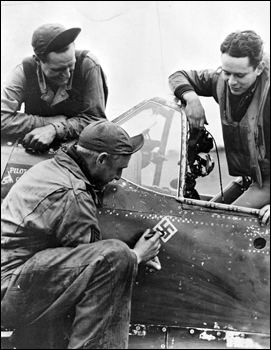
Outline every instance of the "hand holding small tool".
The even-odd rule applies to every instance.
[[[153,268],[157,270],[160,270],[161,268],[161,264],[159,259],[158,256],[156,256],[150,260],[146,262],[146,265],[151,268]],[[164,236],[164,232],[157,230],[149,229],[144,233],[148,233],[144,236],[146,240],[147,239],[150,239],[156,232],[160,232],[161,237]]]

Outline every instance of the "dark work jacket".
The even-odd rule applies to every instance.
[[[212,96],[219,105],[227,160],[230,175],[235,176],[249,176],[255,180],[261,187],[263,178],[267,179],[270,175],[270,75],[269,56],[264,57],[267,65],[263,73],[259,76],[259,80],[251,103],[245,115],[240,122],[233,121],[231,115],[230,106],[224,81],[221,75],[221,70],[183,71],[177,71],[169,77],[169,84],[176,97],[182,100],[183,94],[189,91],[194,91],[200,96]]]
[[[270,114],[270,101],[268,108],[267,102],[270,91],[270,78],[266,69],[259,77],[254,95],[250,104],[245,114],[239,122],[234,121],[231,115],[231,109],[229,101],[229,91],[226,83],[220,77],[217,84],[217,90],[221,117],[224,142],[228,166],[230,175],[235,176],[249,176],[254,180],[262,187],[262,183],[270,174],[269,165],[270,167],[270,157],[267,156],[264,131],[264,115]]]

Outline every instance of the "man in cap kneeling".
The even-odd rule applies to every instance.
[[[97,121],[86,127],[80,135],[78,142],[66,149],[60,149],[53,159],[43,161],[30,168],[14,185],[4,200],[2,206],[2,300],[1,304],[2,325],[8,328],[15,328],[15,334],[27,325],[46,324],[49,330],[52,321],[72,311],[74,316],[68,342],[68,348],[114,348],[123,349],[128,347],[128,336],[132,287],[139,263],[148,262],[158,254],[161,245],[160,240],[161,233],[156,232],[152,238],[144,239],[148,232],[144,232],[132,250],[122,241],[115,239],[102,240],[96,213],[97,198],[96,190],[102,188],[111,181],[120,179],[123,169],[127,167],[132,154],[138,151],[145,144],[142,133],[131,138],[123,128],[109,121]],[[27,338],[34,336],[34,330]]]
[[[25,58],[22,63],[15,68],[8,77],[3,85],[1,100],[1,136],[9,138],[22,139],[23,146],[38,151],[46,151],[52,143],[56,144],[73,139],[77,139],[82,130],[93,121],[106,119],[105,109],[107,100],[108,92],[106,77],[97,58],[87,50],[80,51],[75,49],[75,40],[82,29],[76,28],[66,29],[63,25],[56,23],[49,23],[39,26],[33,33],[32,38],[33,56]],[[24,111],[19,110],[24,103]]]

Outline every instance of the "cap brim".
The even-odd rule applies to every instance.
[[[65,47],[72,43],[77,37],[81,31],[81,28],[71,28],[64,31],[55,37],[47,46],[43,53],[43,55],[45,55],[51,52],[56,51]]]
[[[131,137],[131,141],[130,139],[133,148],[133,152],[131,153],[134,153],[141,149],[143,147],[144,143],[144,136],[142,134],[138,134],[140,135],[137,135],[133,137]]]

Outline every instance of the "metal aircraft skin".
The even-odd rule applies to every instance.
[[[205,194],[200,194],[200,199],[186,198],[184,194],[187,168],[187,140],[188,128],[184,112],[178,104],[158,98],[154,98],[141,103],[113,121],[119,124],[132,136],[142,132],[146,138],[142,150],[134,154],[122,178],[109,184],[101,197],[98,212],[99,224],[104,239],[115,238],[122,240],[132,247],[145,229],[153,228],[164,231],[159,257],[162,268],[158,271],[140,264],[133,291],[129,348],[140,349],[152,349],[156,348],[183,349],[191,348],[204,349],[242,348],[251,349],[270,349],[270,226],[261,227],[257,218],[258,210],[232,206],[233,205],[220,203],[219,195],[214,198]],[[2,145],[1,174],[2,180],[1,195],[3,199],[10,188],[26,170],[36,163],[54,155],[54,149],[39,155],[23,148],[18,142],[3,140]]]

